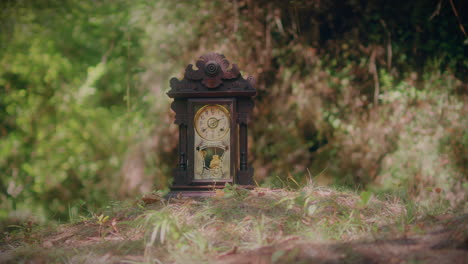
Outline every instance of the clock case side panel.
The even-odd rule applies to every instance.
[[[222,187],[227,183],[235,183],[237,169],[237,153],[238,139],[236,125],[237,112],[236,111],[236,98],[197,98],[195,99],[188,99],[188,116],[189,116],[187,133],[188,139],[187,147],[188,151],[187,160],[189,161],[187,169],[188,173],[188,185],[193,186],[200,186],[207,185],[211,186]],[[196,113],[194,109],[197,105],[201,106],[210,104],[228,105],[230,114],[230,144],[229,148],[230,154],[230,179],[218,180],[207,180],[195,179],[194,153],[195,145],[195,135],[194,118]]]
[[[174,124],[178,125],[179,131],[178,156],[178,162],[177,167],[173,170],[174,180],[172,184],[174,186],[183,186],[188,184],[187,158],[188,144],[188,134],[187,136],[188,125],[187,100],[183,98],[181,99],[175,99],[171,105],[171,109],[176,113]]]
[[[254,188],[254,179],[253,181],[254,169],[249,165],[248,142],[248,125],[250,122],[250,118],[252,111],[254,107],[254,101],[249,97],[241,97],[237,99],[237,116],[239,147],[238,149],[239,165],[237,173],[236,183],[245,187],[246,188]]]

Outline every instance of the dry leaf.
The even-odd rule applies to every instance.
[[[223,197],[225,193],[223,192],[225,191],[221,190],[218,189],[214,192],[216,192],[215,195],[215,197]]]
[[[114,217],[111,222],[112,229],[117,233],[120,233],[117,227],[117,221]]]
[[[149,194],[142,197],[142,198],[143,201],[146,205],[159,202],[160,200],[161,202],[161,196],[160,196],[156,194]]]

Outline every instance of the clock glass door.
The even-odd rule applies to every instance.
[[[195,105],[194,128],[194,180],[227,180],[231,179],[230,156],[230,147],[231,122],[230,118],[229,105],[217,104],[209,104],[205,105]]]

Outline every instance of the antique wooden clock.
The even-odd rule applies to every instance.
[[[215,193],[215,189],[223,188],[226,183],[241,185],[248,188],[253,187],[253,170],[248,163],[247,133],[250,114],[254,106],[252,98],[256,93],[254,86],[254,79],[250,77],[246,80],[242,76],[236,64],[229,68],[229,63],[223,54],[209,53],[200,57],[195,64],[198,69],[194,70],[192,64],[188,64],[182,81],[175,78],[170,79],[170,91],[166,94],[174,100],[171,105],[172,110],[176,113],[175,122],[179,127],[178,165],[174,172],[174,180],[169,197],[176,195],[193,196],[208,196]]]

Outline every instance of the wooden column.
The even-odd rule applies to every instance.
[[[174,180],[173,185],[184,185],[188,182],[187,175],[187,135],[188,137],[187,130],[187,124],[186,99],[176,99],[171,105],[172,110],[176,113],[176,117],[174,123],[179,126],[179,134],[178,157],[178,166],[174,170]]]
[[[253,168],[249,166],[248,161],[248,124],[250,120],[250,114],[254,106],[253,100],[249,98],[239,98],[238,103],[237,122],[239,126],[239,153],[240,157],[239,162],[239,169],[237,177],[237,184],[244,185],[253,185]]]

